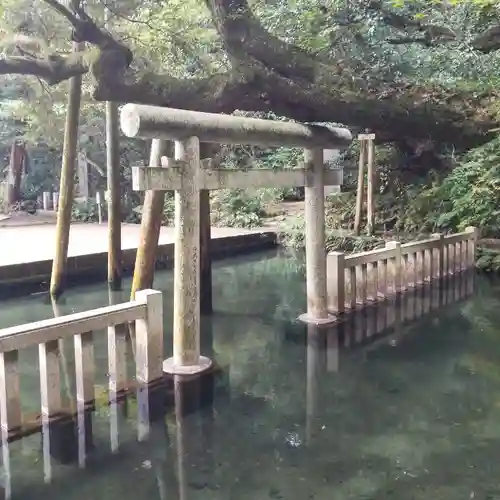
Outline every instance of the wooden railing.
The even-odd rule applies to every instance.
[[[336,314],[362,307],[368,304],[383,300],[390,296],[424,284],[439,280],[474,267],[476,242],[478,237],[478,230],[472,227],[461,233],[448,235],[436,234],[429,239],[403,244],[396,242],[388,242],[384,248],[348,255],[341,252],[330,252],[327,257],[328,310],[332,313]]]
[[[162,377],[163,349],[163,317],[161,292],[152,290],[144,290],[137,293],[134,301],[4,329],[0,331],[0,422],[3,430],[12,431],[20,428],[23,424],[23,416],[20,397],[20,375],[18,357],[19,350],[35,345],[39,346],[39,357],[41,408],[42,417],[52,417],[61,413],[63,409],[61,397],[60,356],[59,340],[73,336],[74,343],[76,386],[76,402],[78,406],[91,404],[94,400],[95,367],[94,358],[93,332],[108,328],[108,368],[110,393],[117,392],[126,387],[126,346],[128,331],[127,324],[135,322],[135,347],[136,381],[140,384],[147,384]]]

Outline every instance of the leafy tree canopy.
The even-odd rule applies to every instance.
[[[499,29],[497,25],[499,2],[488,0],[434,1],[412,0],[265,0],[207,0],[202,3],[192,0],[127,0],[109,3],[109,31],[104,28],[106,0],[70,0],[3,0],[1,7],[1,46],[0,73],[9,86],[17,90],[17,99],[3,97],[14,117],[25,120],[33,137],[60,141],[66,89],[64,82],[73,75],[84,74],[83,134],[101,137],[102,110],[95,100],[144,103],[217,112],[231,112],[237,109],[264,111],[304,121],[332,121],[374,130],[381,140],[395,141],[415,150],[429,143],[465,149],[488,140],[500,123],[497,100]],[[71,40],[87,42],[83,54],[71,54]]]

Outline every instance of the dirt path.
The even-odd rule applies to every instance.
[[[31,215],[26,212],[13,212],[7,215],[0,214],[0,227],[32,226],[43,224],[55,224],[57,216],[56,212],[48,211],[37,211],[36,213]]]

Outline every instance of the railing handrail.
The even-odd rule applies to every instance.
[[[476,239],[477,236],[474,228],[470,228],[462,232],[447,235],[443,235],[442,240],[436,236],[421,240],[406,243],[400,245],[402,256],[414,253],[437,248],[442,244],[451,244]],[[386,246],[382,248],[350,254],[345,256],[345,266],[348,268],[366,264],[372,264],[381,260],[390,259],[396,257],[396,248]],[[332,254],[336,252],[328,252]]]
[[[7,352],[24,348],[62,338],[102,329],[119,324],[134,321],[140,319],[145,319],[147,312],[147,302],[135,301],[98,308],[93,310],[75,313],[63,316],[5,328],[0,330],[0,352]]]
[[[389,248],[385,247],[383,248],[375,249],[373,250],[360,252],[348,255],[346,255],[345,260],[345,267],[351,267],[376,262],[380,260],[392,258],[395,256],[395,248]]]
[[[440,245],[440,239],[433,237],[432,238],[424,239],[406,243],[401,245],[401,254],[405,255],[431,249],[436,248]]]
[[[464,232],[448,235],[437,233],[426,239],[402,244],[397,241],[386,242],[386,247],[348,255],[335,251],[329,252],[327,256],[327,266],[328,308],[332,314],[342,314],[346,308],[351,309],[384,299],[389,295],[400,293],[411,287],[419,286],[434,280],[442,280],[446,277],[474,268],[476,248],[479,233],[478,228],[468,227]]]
[[[23,419],[20,390],[19,350],[34,345],[38,345],[41,404],[41,416],[50,417],[64,411],[61,396],[60,360],[62,347],[59,340],[72,336],[75,358],[76,402],[81,407],[95,400],[95,378],[94,331],[107,328],[108,374],[110,395],[115,395],[127,386],[127,374],[126,345],[129,334],[126,324],[134,323],[134,335],[132,345],[135,362],[135,380],[141,384],[148,384],[163,377],[163,311],[162,292],[154,290],[141,290],[136,292],[135,300],[92,310],[7,328],[0,330],[0,427],[9,431],[23,426]],[[73,403],[71,396],[70,411]]]
[[[443,238],[444,242],[448,244],[457,243],[462,241],[466,241],[470,239],[476,239],[477,237],[476,233],[472,231],[472,227],[471,230],[467,230],[459,233],[448,234],[443,236]]]

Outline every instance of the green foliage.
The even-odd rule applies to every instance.
[[[325,241],[327,251],[342,251],[348,253],[357,252],[374,249],[385,244],[384,239],[376,236],[372,237],[363,236],[357,237],[346,235],[340,235],[336,227],[332,227],[332,224],[327,221],[327,227]],[[305,221],[303,215],[292,219],[285,220],[278,228],[278,238],[281,245],[296,251],[305,249]]]
[[[214,192],[211,199],[212,219],[213,224],[225,227],[239,227],[252,228],[262,225],[262,219],[264,215],[264,208],[261,197],[256,196],[252,196],[252,193],[246,190],[219,190]]]
[[[173,193],[167,193],[165,196],[163,212],[162,224],[168,226],[173,225],[175,217],[175,199]]]
[[[76,221],[85,222],[98,222],[99,219],[98,214],[98,206],[95,199],[90,198],[87,202],[77,202],[73,204],[72,211],[72,220]],[[104,204],[102,208],[103,212],[103,219],[106,215],[106,207]]]
[[[500,252],[496,250],[491,249],[479,248],[477,257],[476,262],[476,267],[485,272],[493,272],[497,273],[500,272]]]
[[[485,145],[475,149],[466,154],[448,176],[441,182],[436,179],[429,185],[416,192],[410,192],[411,203],[409,203],[402,218],[405,229],[414,230],[420,225],[421,230],[432,231],[458,231],[463,230],[468,226],[475,226],[479,228],[483,237],[500,237],[500,140],[496,139]]]

